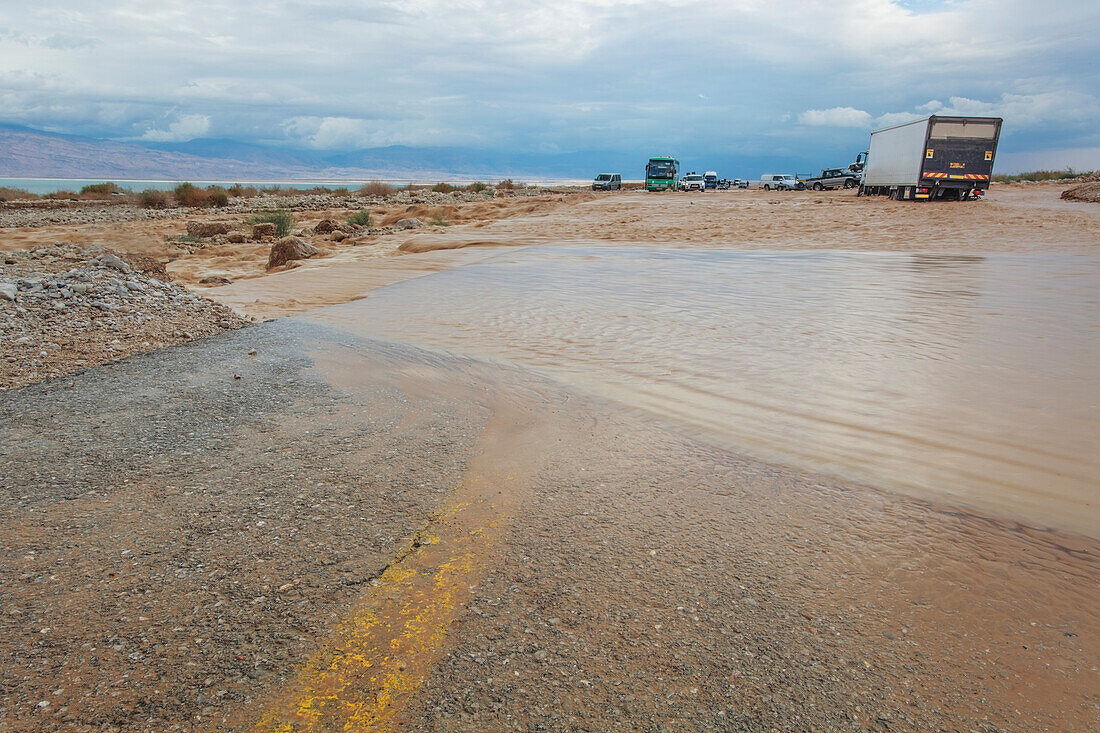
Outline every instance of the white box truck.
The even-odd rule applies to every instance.
[[[982,193],[990,182],[1002,122],[1002,118],[941,116],[933,116],[872,132],[858,195],[885,195],[898,200],[965,200]]]

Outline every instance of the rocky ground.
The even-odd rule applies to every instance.
[[[1061,198],[1067,200],[1094,203],[1100,203],[1100,182],[1094,181],[1072,187],[1062,192]]]
[[[107,251],[64,244],[4,254],[0,271],[0,389],[8,389],[55,377],[123,357],[197,339],[240,326],[247,322],[227,308],[169,282],[161,264],[152,259],[131,256],[126,258]]]
[[[509,190],[488,189],[482,192],[460,190],[447,193],[436,192],[429,189],[397,190],[391,194],[363,196],[356,193],[289,193],[265,194],[248,198],[231,198],[228,206],[213,209],[180,207],[159,208],[144,208],[125,197],[109,200],[66,201],[38,200],[0,202],[0,229],[172,219],[185,219],[207,216],[211,214],[233,216],[272,211],[306,212],[333,209],[355,210],[379,205],[426,206],[452,205],[499,199],[527,198],[581,190],[573,187],[519,188]]]

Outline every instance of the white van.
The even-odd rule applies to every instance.
[[[766,190],[803,190],[806,186],[790,174],[763,174],[760,179],[760,187]]]

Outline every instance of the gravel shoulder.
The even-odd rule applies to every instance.
[[[459,479],[485,415],[476,404],[424,398],[414,402],[381,379],[356,394],[331,388],[312,369],[311,350],[322,336],[316,327],[282,322],[258,325],[143,355],[0,395],[0,729],[6,730],[214,730],[231,711],[244,710],[268,689],[282,685],[316,642],[402,550],[439,501]]]

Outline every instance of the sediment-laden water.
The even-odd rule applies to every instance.
[[[1100,449],[1100,261],[1091,257],[1061,254],[950,255],[879,252],[733,252],[600,247],[532,247],[374,291],[366,299],[315,313],[372,337],[413,343],[471,356],[520,363],[755,456],[926,497],[1093,535],[1100,533],[1100,516],[1094,500]]]

